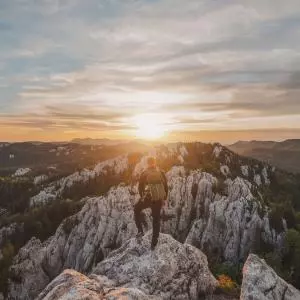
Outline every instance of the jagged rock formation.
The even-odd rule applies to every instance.
[[[41,243],[37,238],[32,238],[27,244],[26,246],[21,249],[17,255],[14,260],[14,264],[11,268],[11,272],[12,276],[10,280],[13,282],[10,290],[8,299],[34,299],[37,295],[49,282],[51,280],[44,271],[43,268],[42,261],[44,257],[45,252],[45,248],[43,248]]]
[[[154,251],[150,251],[150,241],[151,237],[149,232],[139,244],[135,238],[128,241],[121,247],[109,255],[107,259],[100,263],[93,269],[93,273],[106,276],[110,279],[116,282],[117,286],[134,287],[139,288],[148,294],[161,296],[164,299],[198,299],[199,294],[205,294],[214,292],[217,282],[209,270],[206,257],[199,249],[187,244],[182,244],[176,241],[169,235],[161,234],[158,245]]]
[[[74,173],[57,181],[50,183],[45,189],[41,191],[30,199],[30,205],[33,206],[42,205],[54,200],[58,198],[62,194],[65,189],[70,188],[76,183],[80,183],[84,184],[89,180],[96,178],[94,177],[105,176],[109,172],[113,172],[117,174],[123,173],[128,167],[128,155],[123,155],[112,159],[104,161],[96,165],[93,170],[85,169],[81,170]]]
[[[110,251],[117,248],[135,234],[135,227],[133,221],[133,210],[131,201],[134,202],[135,196],[130,195],[130,188],[119,187],[111,190],[107,197],[92,198],[87,200],[86,204],[78,214],[64,221],[56,232],[56,234],[45,243],[43,245],[35,239],[33,239],[21,249],[15,258],[11,270],[12,277],[9,286],[9,295],[18,299],[26,299],[28,291],[32,291],[35,296],[44,289],[45,286],[65,269],[71,268],[84,273],[88,273],[94,265],[108,255]],[[46,279],[38,283],[35,278],[41,278]]]
[[[243,269],[243,281],[241,293],[241,299],[244,300],[300,300],[300,292],[292,286],[287,283],[281,278],[277,275],[275,271],[267,265],[265,261],[260,259],[257,255],[249,255]]]
[[[93,300],[112,300],[123,299],[152,300],[160,300],[161,298],[144,294],[143,292],[137,289],[129,288],[114,288],[112,283],[108,279],[101,276],[92,276],[89,278],[73,270],[69,270],[67,269],[47,286],[45,290],[35,299],[38,300],[54,300],[65,299],[80,300],[84,299]]]
[[[122,299],[121,295],[126,296],[130,299],[183,299],[196,300],[201,295],[211,294],[217,285],[217,281],[209,271],[206,257],[201,251],[190,245],[186,244],[181,244],[168,235],[161,234],[160,239],[155,251],[150,250],[150,233],[148,233],[139,244],[135,238],[130,240],[117,250],[112,252],[107,259],[100,263],[93,269],[91,279],[72,271],[66,271],[52,282],[40,295],[37,299],[62,299],[62,296],[67,297],[67,293],[71,293],[70,289],[72,288],[72,299],[115,299]]]
[[[242,161],[234,162],[234,154],[219,145],[212,149],[212,154],[218,162],[218,171],[223,177],[224,185],[223,189],[215,190],[221,180],[216,176],[199,169],[191,171],[183,165],[188,161],[194,157],[183,145],[174,145],[160,150],[156,153],[159,158],[170,161],[171,169],[167,174],[170,191],[168,201],[168,206],[163,214],[162,231],[171,235],[181,242],[185,242],[202,249],[205,253],[222,256],[224,260],[235,263],[246,258],[253,247],[258,234],[266,242],[280,248],[284,237],[284,233],[277,233],[271,228],[267,213],[255,199],[252,190],[256,188],[258,184],[268,184],[270,169],[266,166],[261,169],[256,166],[248,166]],[[87,198],[84,206],[78,214],[65,220],[57,230],[55,235],[43,244],[39,243],[35,239],[23,247],[15,258],[11,271],[12,277],[9,287],[9,294],[17,299],[26,299],[29,290],[34,296],[41,292],[50,281],[57,276],[65,269],[74,269],[85,274],[89,273],[97,264],[108,256],[111,251],[116,249],[136,234],[136,230],[133,218],[133,205],[138,200],[137,185],[128,186],[120,185],[111,189],[106,196]],[[123,156],[97,166],[100,175],[109,168],[120,174],[124,171],[128,162],[128,156]],[[63,190],[64,186],[70,186],[75,182],[88,178],[92,174],[99,174],[94,170],[71,176],[61,180],[62,185],[55,186],[55,193]],[[144,169],[146,160],[144,156],[133,170],[134,177],[138,176]],[[144,217],[144,224],[147,230],[151,228],[150,215],[147,211]],[[232,172],[237,172],[236,165],[238,165],[239,176],[231,177]],[[37,276],[43,279],[37,282]]]
[[[284,233],[278,234],[270,226],[268,217],[265,215],[261,215],[259,203],[254,201],[254,196],[252,195],[250,182],[238,177],[234,180],[228,179],[226,182],[228,196],[213,195],[212,190],[212,180],[202,179],[199,180],[198,194],[195,200],[194,205],[196,212],[195,220],[188,234],[186,241],[187,242],[203,250],[207,253],[211,253],[214,255],[222,255],[226,261],[230,261],[235,263],[246,258],[255,245],[256,234],[258,233],[268,243],[275,246],[280,249],[284,240]]]
[[[45,174],[34,177],[33,181],[35,185],[40,185],[47,180],[48,180],[49,176],[48,178],[48,175],[43,175]]]
[[[19,170],[18,168],[13,176],[19,177],[20,175],[20,177],[25,175],[29,173],[30,171],[31,173],[31,169],[29,168],[19,168]]]

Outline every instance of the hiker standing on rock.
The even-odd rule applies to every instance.
[[[164,172],[159,169],[157,165],[155,157],[148,157],[147,164],[148,168],[142,174],[139,181],[139,193],[141,198],[134,208],[134,213],[135,221],[138,231],[137,238],[141,239],[144,233],[143,232],[141,216],[141,211],[147,208],[151,208],[152,212],[153,224],[153,231],[152,238],[151,249],[154,250],[157,244],[159,236],[160,228],[160,215],[162,207],[167,198],[168,193],[168,189],[167,180]]]

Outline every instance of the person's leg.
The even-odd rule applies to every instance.
[[[142,210],[150,206],[149,202],[150,201],[146,199],[142,199],[136,203],[134,207],[134,217],[137,229],[138,229],[138,233],[143,234],[142,221],[141,214]]]
[[[153,226],[153,230],[151,247],[153,250],[157,244],[159,236],[160,230],[160,214],[162,206],[162,202],[160,201],[157,201],[153,202],[151,207],[152,209]]]

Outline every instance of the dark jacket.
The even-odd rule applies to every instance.
[[[142,173],[142,174],[140,178],[138,188],[140,196],[143,197],[145,190],[145,188],[147,184],[147,177],[149,168]],[[162,177],[164,187],[167,195],[168,195],[168,187],[167,180],[166,176],[164,172],[160,170]]]

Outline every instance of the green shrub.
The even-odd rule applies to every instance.
[[[284,231],[283,222],[283,212],[280,206],[276,205],[274,205],[271,209],[270,213],[269,214],[270,226],[275,229],[276,232],[279,233]]]
[[[218,281],[218,289],[225,294],[238,297],[240,294],[240,289],[238,285],[230,276],[222,274],[223,275],[218,275],[217,279]]]
[[[9,269],[11,265],[12,261],[13,258],[15,254],[15,250],[13,245],[9,242],[7,242],[1,250],[1,252],[3,256],[1,260],[0,261],[0,291],[4,293],[5,296],[7,293],[7,279],[9,275]]]
[[[218,263],[214,265],[213,265],[211,269],[215,277],[217,277],[221,275],[225,275],[230,277],[233,280],[239,284],[241,284],[242,280],[242,272],[243,264],[241,263],[233,265],[234,264],[226,263]]]
[[[300,287],[300,263],[299,259],[300,255],[300,232],[294,229],[288,229],[286,237],[286,252],[284,255],[280,255],[278,252],[274,251],[269,252],[262,255],[268,264],[268,265],[272,267],[278,275],[299,289]]]

